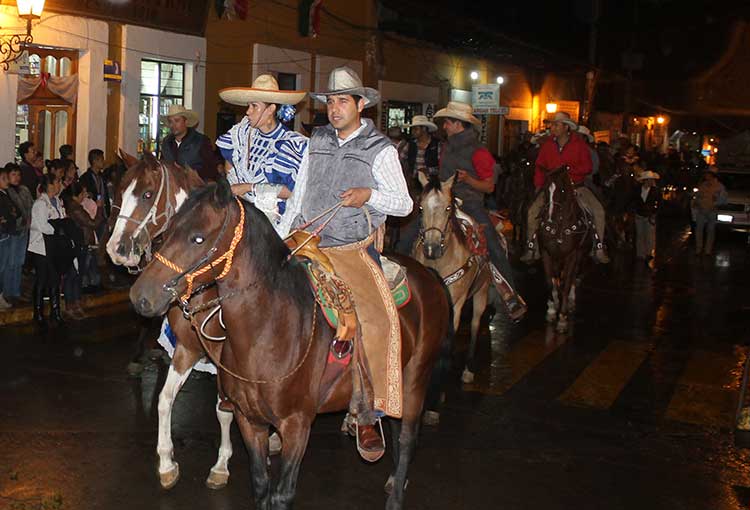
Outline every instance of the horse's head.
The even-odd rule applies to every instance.
[[[229,249],[237,223],[231,221],[232,217],[239,215],[238,207],[232,205],[234,201],[230,186],[224,178],[216,184],[204,187],[193,192],[173,219],[169,231],[153,261],[148,264],[130,290],[130,299],[139,314],[149,317],[165,314],[171,303],[178,297],[188,293],[188,279],[201,276],[194,273],[214,262]],[[224,264],[217,263],[217,267],[207,272],[205,279],[215,278],[222,270]]]
[[[176,181],[171,175],[178,169],[177,165],[160,162],[147,151],[141,161],[121,151],[121,156],[129,169],[121,179],[116,195],[113,210],[118,211],[111,229],[112,233],[106,247],[107,252],[115,264],[129,266],[137,266],[141,258],[151,246],[151,240],[164,230],[168,221],[188,196],[188,191],[177,185]]]
[[[455,176],[442,183],[437,176],[428,177],[419,172],[418,177],[423,189],[420,201],[421,221],[422,229],[420,233],[423,253],[426,258],[432,260],[441,258],[444,254],[446,237],[450,228],[450,223],[453,217],[454,209],[452,188]]]
[[[575,213],[577,206],[574,187],[567,166],[562,166],[556,169],[551,170],[546,173],[544,188],[546,208],[547,221],[552,221],[553,215],[561,214],[567,217],[568,216]],[[558,217],[562,219],[563,216]]]

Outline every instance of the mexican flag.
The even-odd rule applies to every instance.
[[[323,0],[300,0],[299,5],[299,32],[302,37],[316,37],[319,32],[321,11]]]

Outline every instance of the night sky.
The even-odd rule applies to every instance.
[[[538,47],[548,54],[540,66],[551,65],[555,59],[548,56],[557,55],[585,65],[588,59],[589,24],[593,0],[523,1],[474,0],[470,2],[457,2],[453,0],[384,0],[385,7],[399,12],[399,23],[393,23],[387,28],[399,27],[401,32],[421,32],[416,35],[449,44],[458,40],[470,51],[476,48],[490,48],[489,53],[496,51],[501,57],[510,53],[523,59],[529,57],[524,53]],[[750,2],[721,0],[601,0],[597,60],[597,66],[612,72],[622,72],[622,52],[630,50],[643,56],[643,68],[635,76],[661,78],[676,78],[688,76],[704,69],[719,56],[726,45],[732,23],[750,17]],[[463,15],[459,22],[454,14],[459,8]],[[471,29],[483,25],[485,34]],[[525,44],[513,45],[513,39]]]

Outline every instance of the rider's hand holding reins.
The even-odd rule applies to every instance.
[[[360,208],[371,198],[372,189],[370,188],[361,187],[359,188],[350,188],[341,194],[342,201],[341,202],[341,206],[348,207]]]

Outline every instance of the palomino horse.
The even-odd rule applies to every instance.
[[[265,216],[253,206],[233,198],[225,179],[193,193],[178,213],[155,259],[147,266],[129,293],[137,312],[154,317],[166,312],[178,298],[185,314],[192,314],[191,292],[194,286],[215,281],[227,333],[219,358],[214,358],[223,395],[233,403],[235,417],[250,455],[255,508],[264,510],[292,508],[300,465],[308,443],[311,425],[318,413],[348,410],[353,386],[352,364],[338,377],[324,385],[323,378],[334,334],[319,309],[303,264],[294,259]],[[391,480],[387,509],[402,509],[408,465],[413,457],[424,398],[435,362],[448,329],[449,304],[440,282],[431,272],[410,258],[398,259],[407,268],[412,298],[399,312],[401,320],[403,377],[403,416],[401,422],[392,420],[392,449],[397,465]],[[272,486],[267,462],[269,425],[274,427],[283,438],[278,483]]]
[[[419,262],[437,272],[447,287],[451,299],[453,318],[453,334],[458,331],[463,307],[468,299],[472,298],[473,308],[471,327],[471,340],[465,368],[462,375],[463,382],[470,383],[474,381],[474,359],[481,317],[487,306],[490,281],[489,265],[471,252],[457,219],[452,189],[455,176],[442,183],[437,176],[427,177],[420,172],[419,177],[424,189],[420,200],[421,222],[420,236],[413,249],[413,257]]]
[[[107,244],[107,251],[114,264],[136,267],[149,259],[153,240],[162,234],[191,191],[205,184],[195,171],[175,165],[157,161],[150,153],[146,153],[142,162],[121,151],[121,156],[129,168],[122,179],[115,198],[114,210],[120,210],[118,215],[113,214],[114,222],[111,226],[111,235]],[[159,457],[158,472],[162,487],[168,489],[173,487],[179,479],[179,466],[174,460],[174,450],[171,434],[171,414],[176,397],[196,363],[204,357],[205,353],[189,320],[185,318],[178,307],[172,307],[167,313],[170,326],[177,339],[174,353],[158,403],[158,429],[157,452]],[[232,413],[221,411],[217,402],[216,411],[221,430],[221,440],[217,462],[211,469],[205,484],[210,488],[217,489],[226,485],[229,476],[228,463],[232,453],[230,429],[233,418]],[[206,302],[216,298],[216,290],[208,288],[195,297],[195,304]],[[205,328],[213,336],[219,336],[223,333],[213,320]],[[211,311],[203,311],[201,319],[205,318]],[[211,345],[215,350],[221,346]]]
[[[575,306],[575,296],[576,280],[582,259],[586,256],[591,247],[593,226],[582,210],[575,196],[575,189],[565,166],[554,170],[547,172],[544,188],[544,203],[538,236],[545,270],[552,296],[548,299],[547,318],[548,323],[557,323],[556,330],[561,333],[567,332],[569,317]]]

